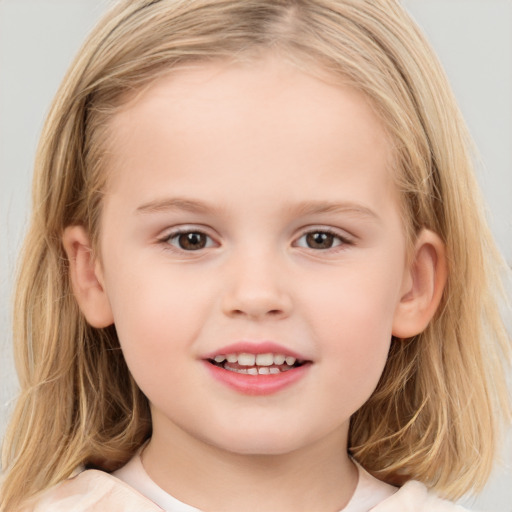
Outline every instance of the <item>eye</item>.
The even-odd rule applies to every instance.
[[[296,246],[301,247],[318,250],[326,250],[343,245],[350,244],[350,241],[343,237],[328,230],[315,230],[304,234],[296,241]]]
[[[181,231],[172,233],[166,237],[163,241],[176,248],[186,251],[195,251],[211,247],[215,245],[211,237],[202,232],[190,230],[191,231]]]

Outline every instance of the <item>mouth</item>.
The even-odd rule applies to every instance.
[[[244,352],[238,353],[219,354],[207,359],[208,363],[228,371],[240,374],[244,374],[253,376],[262,375],[278,375],[300,367],[308,363],[309,361],[299,359],[291,355],[287,355],[280,353],[273,353],[273,352],[253,354]]]
[[[281,345],[271,342],[252,343],[248,342],[238,342],[218,350],[205,356],[203,361],[211,376],[216,380],[238,393],[254,396],[271,395],[292,387],[306,378],[314,362],[297,353],[293,352]]]

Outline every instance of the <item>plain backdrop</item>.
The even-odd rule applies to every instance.
[[[108,6],[108,0],[0,0],[0,438],[3,432],[17,386],[10,345],[10,300],[13,273],[29,210],[30,184],[35,147],[48,106],[69,63],[90,29]],[[489,220],[499,245],[508,262],[512,265],[512,0],[403,0],[406,6],[427,34],[445,67],[482,158],[478,175],[489,209]],[[501,448],[502,462],[496,469],[487,487],[479,497],[467,497],[462,502],[471,509],[512,512],[512,443],[509,436],[508,443]]]

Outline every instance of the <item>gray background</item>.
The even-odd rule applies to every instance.
[[[0,0],[0,376],[0,438],[3,432],[16,390],[16,380],[10,348],[10,299],[13,271],[27,218],[30,190],[31,171],[37,139],[49,104],[66,69],[85,36],[108,5],[107,0]],[[481,155],[479,178],[489,209],[489,221],[508,263],[512,265],[512,0],[404,0],[405,4],[427,34],[444,64]],[[509,434],[508,441],[501,451],[503,461],[497,468],[481,496],[465,498],[462,502],[473,509],[512,512],[512,440]]]

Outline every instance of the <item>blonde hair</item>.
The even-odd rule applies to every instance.
[[[316,66],[367,94],[390,136],[396,155],[396,181],[403,198],[404,222],[410,241],[424,227],[437,232],[446,244],[450,274],[439,311],[426,330],[412,339],[393,339],[388,361],[376,391],[351,420],[349,446],[354,457],[379,479],[398,484],[414,478],[452,498],[483,486],[491,470],[501,418],[510,411],[503,362],[510,354],[509,342],[497,306],[501,262],[487,227],[472,169],[471,142],[443,72],[420,31],[396,0],[123,0],[113,7],[87,40],[60,88],[43,131],[36,161],[31,222],[19,268],[14,325],[15,349],[21,392],[4,445],[3,464],[7,474],[3,487],[2,510],[11,510],[25,499],[68,477],[80,465],[98,467],[110,471],[124,464],[152,432],[147,401],[131,377],[121,353],[114,326],[104,329],[94,329],[85,322],[71,291],[66,258],[61,239],[65,226],[83,224],[97,242],[106,164],[105,139],[108,135],[108,122],[129,95],[180,64],[216,59],[246,59],[265,51],[278,51],[282,56],[311,69]]]

